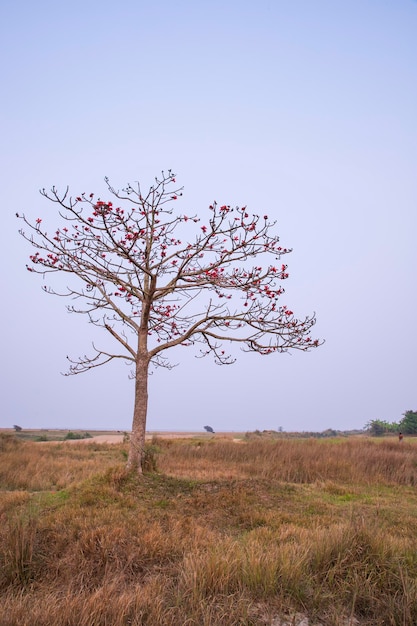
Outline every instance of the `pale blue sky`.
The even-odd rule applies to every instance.
[[[3,303],[1,311],[3,404],[0,426],[130,429],[134,386],[127,378],[128,368],[120,364],[71,378],[62,378],[67,356],[88,353],[93,331],[82,318],[65,313],[66,301],[41,293],[42,279],[28,274],[24,266],[31,251],[17,233],[16,210],[34,218],[54,210],[37,192],[42,187],[70,185],[74,193],[103,191],[104,175],[117,187],[140,179],[145,186],[163,169],[171,168],[185,187],[180,209],[203,215],[211,201],[245,205],[253,212],[265,212],[276,219],[282,242],[295,250],[287,259],[290,273],[283,301],[300,316],[317,311],[316,335],[327,339],[324,346],[308,354],[260,356],[240,353],[234,367],[217,367],[209,360],[195,360],[193,350],[182,349],[173,356],[180,366],[170,372],[159,370],[151,378],[148,429],[200,430],[208,423],[216,430],[253,430],[258,429],[313,430],[362,428],[369,419],[399,420],[404,410],[417,408],[416,376],[417,332],[416,313],[417,227],[417,2],[410,0],[240,0],[135,2],[3,0],[0,4],[2,180],[3,204]]]

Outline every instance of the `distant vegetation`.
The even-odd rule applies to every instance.
[[[155,437],[146,449],[150,471],[141,478],[124,468],[129,445],[88,443],[41,445],[20,439],[19,435],[0,433],[0,625],[5,626],[95,626],[102,623],[114,626],[201,626],[271,626],[284,617],[287,623],[298,623],[295,616],[309,616],[309,623],[330,626],[399,626],[417,624],[417,439],[400,442],[395,437],[278,438],[263,433],[235,442],[220,435],[171,440]]]
[[[14,425],[16,438],[21,441],[33,441],[38,442],[57,441],[90,439],[95,435],[110,433],[108,431],[94,431],[94,435],[83,430],[75,430],[73,431],[57,429],[24,429],[20,427],[18,431]],[[111,431],[113,435],[115,431]]]
[[[89,438],[92,438],[92,435],[90,433],[86,432],[82,434],[83,433],[74,432],[70,431],[65,435],[64,439],[67,440],[77,440]]]
[[[408,410],[403,414],[403,418],[398,423],[394,422],[391,423],[386,421],[376,419],[369,422],[366,427],[369,433],[373,436],[381,436],[386,434],[390,434],[402,432],[403,434],[412,435],[417,434],[417,411]]]
[[[272,430],[262,430],[264,431],[256,430],[251,432],[247,432],[245,436],[246,439],[261,438],[284,439],[316,438],[317,439],[327,438],[344,437],[355,436],[364,434],[364,430],[345,430],[343,431],[331,429],[327,429],[323,431],[316,431],[286,432],[282,428],[278,431]]]

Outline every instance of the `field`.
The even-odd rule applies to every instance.
[[[245,438],[236,434],[153,436],[148,443],[148,456],[158,467],[139,478],[124,471],[128,442],[105,443],[92,439],[51,444],[20,439],[12,433],[1,432],[0,437],[0,625],[5,626],[277,626],[411,626],[417,623],[417,440],[375,439],[364,437],[317,439],[273,439],[266,437]]]

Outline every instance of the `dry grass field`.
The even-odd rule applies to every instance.
[[[0,433],[0,626],[273,626],[302,624],[312,626],[414,626],[417,622],[417,441],[358,437],[334,439],[250,439],[239,444],[230,437],[153,437],[149,444],[149,456],[156,459],[157,469],[139,478],[124,471],[128,443],[103,444],[94,440],[50,445],[20,440],[12,434]]]

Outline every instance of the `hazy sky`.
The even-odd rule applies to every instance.
[[[89,353],[93,330],[82,317],[66,313],[67,301],[42,293],[43,278],[29,274],[24,267],[32,250],[18,234],[17,210],[35,218],[55,210],[37,191],[42,187],[69,185],[76,195],[84,191],[102,193],[104,175],[117,187],[139,180],[147,186],[161,170],[171,168],[185,189],[179,209],[203,214],[213,199],[275,217],[282,243],[294,250],[287,259],[290,275],[282,301],[301,317],[315,311],[318,321],[313,333],[327,342],[312,352],[263,357],[237,352],[237,364],[219,368],[209,359],[196,361],[193,350],[184,348],[174,354],[179,366],[172,371],[159,370],[151,377],[148,430],[200,430],[208,423],[216,430],[312,430],[361,428],[371,419],[399,420],[406,409],[416,409],[417,301],[417,2],[410,0],[218,0],[140,1],[72,0],[54,1],[4,0],[0,3],[2,191],[3,195],[1,332],[3,405],[0,426],[43,427],[128,430],[131,425],[134,389],[122,362],[76,377],[63,377],[67,356]],[[66,284],[66,279],[56,276],[53,285]]]

